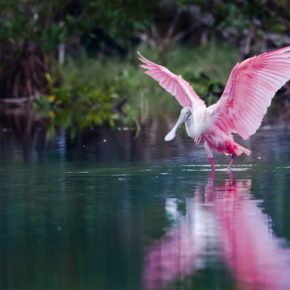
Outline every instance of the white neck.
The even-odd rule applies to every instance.
[[[201,135],[205,130],[207,126],[206,122],[205,121],[205,109],[203,108],[198,108],[195,110],[193,110],[193,114],[190,117],[190,118],[185,121],[186,130],[188,135],[192,138],[197,138],[201,136]]]

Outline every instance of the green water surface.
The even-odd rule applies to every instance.
[[[211,175],[210,166],[202,145],[195,146],[189,138],[179,135],[172,143],[165,143],[162,135],[144,130],[136,141],[131,131],[115,131],[92,133],[70,142],[65,133],[60,131],[48,142],[42,132],[29,139],[8,129],[1,132],[0,173],[0,289],[10,290],[27,289],[77,289],[123,290],[155,289],[290,289],[289,271],[290,261],[290,130],[285,127],[262,129],[248,141],[241,144],[253,151],[251,156],[238,158],[230,175],[225,169],[229,158],[221,154],[216,154],[217,171]]]

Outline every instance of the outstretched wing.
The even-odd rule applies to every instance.
[[[260,125],[269,105],[277,90],[281,88],[290,78],[290,46],[285,48],[266,53],[247,59],[241,63],[236,64],[231,73],[225,89],[219,101],[214,106],[212,110],[213,124],[217,126],[225,132],[235,132],[245,139],[256,132]]]
[[[161,87],[162,87],[171,94],[176,97],[177,101],[179,102],[181,106],[186,107],[191,107],[206,106],[203,100],[199,98],[199,97],[192,88],[189,83],[184,80],[181,76],[178,76],[169,71],[168,69],[163,66],[155,64],[155,63],[148,60],[144,57],[138,52],[140,61],[144,63],[141,67],[146,69],[145,73],[150,76],[154,79],[158,81]]]

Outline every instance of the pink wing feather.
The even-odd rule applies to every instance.
[[[235,132],[245,139],[256,132],[260,125],[269,105],[277,90],[281,88],[290,78],[290,46],[285,48],[255,56],[235,65],[232,71],[224,91],[220,99],[214,107],[212,112],[213,120],[213,126],[217,126],[225,132]]]
[[[163,66],[155,64],[155,63],[148,60],[144,57],[138,52],[140,61],[141,61],[145,64],[140,67],[147,69],[145,73],[150,76],[154,79],[158,81],[161,87],[162,87],[171,94],[176,97],[177,101],[179,102],[181,106],[186,107],[191,107],[206,106],[203,100],[199,98],[199,97],[192,88],[189,83],[184,80],[181,76],[178,76],[169,71],[168,69]]]

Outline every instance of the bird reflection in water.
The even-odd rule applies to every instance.
[[[259,205],[259,201],[251,199],[251,180],[235,180],[232,174],[221,184],[215,184],[213,172],[204,190],[204,195],[201,187],[196,187],[194,198],[186,199],[186,212],[184,216],[179,214],[177,199],[167,199],[166,204],[166,212],[177,221],[166,233],[163,238],[149,247],[144,262],[143,277],[145,289],[164,289],[170,282],[181,281],[188,275],[193,275],[198,270],[206,268],[210,258],[219,260],[226,265],[237,284],[238,289],[290,289],[290,280],[288,272],[290,263],[290,250],[281,246],[282,240],[277,238],[269,226],[270,217],[263,213]]]

